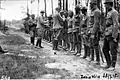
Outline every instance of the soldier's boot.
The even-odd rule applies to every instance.
[[[92,47],[90,48],[91,60],[89,61],[94,61],[94,48]]]
[[[111,60],[109,52],[109,50],[103,48],[103,51],[107,64],[104,68],[105,69],[109,68],[111,65]]]
[[[42,39],[40,39],[39,42],[39,47],[41,48],[45,48],[41,45],[42,43]]]
[[[111,52],[112,57],[111,66],[109,70],[114,70],[116,65],[117,57],[117,49],[115,48],[113,48]]]
[[[78,43],[77,46],[77,50],[76,54],[77,56],[81,56],[81,43]]]
[[[91,47],[87,46],[87,57],[90,57],[90,48]]]
[[[106,69],[109,70],[115,70],[116,63],[117,59],[117,55],[112,55],[112,59],[110,68]]]
[[[53,40],[53,50],[58,50],[58,40]]]
[[[36,46],[39,46],[40,39],[37,39]]]
[[[54,38],[52,44],[53,42],[53,50],[55,50],[55,46],[56,44]]]
[[[83,58],[85,59],[87,56],[87,47],[88,46],[84,45],[84,54]]]
[[[96,62],[94,63],[99,65],[100,64],[100,60],[99,51],[99,47],[97,46],[93,47],[95,48],[96,58]]]

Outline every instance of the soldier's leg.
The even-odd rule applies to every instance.
[[[92,45],[90,48],[91,60],[92,61],[94,61],[94,49]]]
[[[81,36],[77,34],[77,42],[78,42],[76,46],[77,46],[77,56],[80,56],[81,54],[82,43]]]
[[[108,65],[104,68],[109,68],[111,64],[111,61],[109,51],[110,50],[109,47],[109,42],[105,37],[103,45],[103,53],[105,57],[107,64]]]
[[[111,66],[115,68],[116,63],[117,59],[117,51],[118,43],[113,41],[114,40],[110,41],[110,45],[109,43],[110,47],[110,51],[112,56],[111,58],[112,62],[111,60]]]
[[[37,39],[36,46],[38,46],[40,41],[40,39]]]
[[[90,48],[91,47],[87,46],[87,57],[90,57]]]
[[[94,61],[94,48],[93,43],[93,39],[90,38],[90,49],[91,61]]]
[[[87,47],[84,43],[84,54],[83,58],[86,58],[87,56]]]
[[[95,46],[94,47],[96,56],[96,60],[98,64],[100,61],[99,51],[99,47],[97,45]]]
[[[42,48],[43,48],[42,44],[41,46],[42,40],[40,37],[39,42],[39,47]]]

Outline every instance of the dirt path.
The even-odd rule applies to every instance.
[[[40,68],[44,70],[36,71],[38,72],[33,71],[33,73],[37,79],[39,78],[52,79],[50,78],[55,79],[74,79],[72,78],[77,79],[82,79],[80,78],[84,79],[88,78],[89,79],[106,79],[110,78],[114,79],[117,78],[115,79],[120,79],[120,69],[119,64],[117,64],[116,69],[115,71],[106,71],[101,68],[93,63],[91,63],[85,59],[81,59],[83,58],[73,56],[72,54],[64,51],[61,51],[57,52],[57,55],[54,55],[52,49],[51,44],[44,41],[43,41],[42,45],[45,47],[42,49],[36,49],[33,47],[26,44],[20,45],[22,46],[17,47],[17,49],[20,48],[18,49],[26,54],[20,55],[22,56],[24,55],[25,56],[33,58],[37,60],[38,64],[39,67],[41,61],[45,61],[43,65],[44,65],[44,69],[42,66],[42,68]],[[9,33],[13,35],[18,35],[20,36],[29,42],[29,35],[27,35],[21,32],[10,30]],[[40,71],[44,71],[47,70],[46,74],[45,72],[41,73],[43,75],[39,75],[40,73]],[[115,78],[116,73],[117,75]],[[6,48],[8,48],[7,46]],[[101,64],[102,66],[102,63]]]

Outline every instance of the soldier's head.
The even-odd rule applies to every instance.
[[[35,17],[34,13],[33,15],[32,13],[31,18],[34,19]]]
[[[76,14],[80,14],[80,11],[81,9],[79,5],[78,4],[75,8],[75,10]]]
[[[59,12],[62,17],[64,16],[64,11],[63,10]]]
[[[84,6],[81,10],[82,14],[86,15],[87,13],[87,8],[85,7]]]
[[[73,11],[69,10],[68,13],[68,15],[71,19],[73,17],[74,13]]]
[[[61,10],[60,7],[56,7],[58,8],[55,8],[55,10],[58,14]]]
[[[68,16],[68,11],[64,11],[64,15],[66,19]]]
[[[40,11],[42,17],[44,15],[45,11],[43,9],[42,11]]]
[[[90,0],[90,9],[95,9],[97,6],[97,0]]]
[[[105,4],[104,2],[106,8],[109,9],[113,7],[114,0],[105,0]]]

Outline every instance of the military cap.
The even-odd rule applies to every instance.
[[[76,5],[75,10],[80,11],[81,9],[79,5]]]
[[[45,13],[45,11],[43,10],[39,13]]]
[[[87,11],[87,8],[86,7],[82,7],[81,11]]]
[[[104,4],[114,2],[114,0],[105,0]]]

